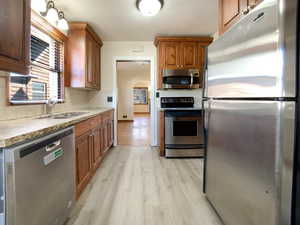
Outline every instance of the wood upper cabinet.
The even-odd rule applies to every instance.
[[[10,72],[14,72],[22,74],[28,74],[29,72],[30,61],[29,56],[30,52],[29,48],[30,44],[30,23],[31,13],[30,4],[31,0],[0,0],[0,70],[2,70]]]
[[[65,77],[66,78],[65,82],[66,86],[70,86],[76,88],[82,88],[100,90],[101,86],[101,72],[100,74],[101,66],[101,52],[102,42],[98,35],[94,31],[87,23],[79,22],[71,22],[70,24],[69,37],[67,51],[68,72]]]
[[[182,50],[181,57],[181,67],[185,68],[189,68],[194,69],[192,68],[197,68],[201,67],[200,60],[200,53],[198,50],[198,43],[196,42],[182,42],[181,45],[181,52]]]
[[[180,61],[180,43],[178,42],[164,42],[161,47],[162,49],[162,57],[163,62],[162,62],[165,67],[169,69],[175,69],[179,67]]]
[[[198,69],[202,72],[205,68],[206,48],[212,41],[212,37],[156,37],[154,45],[155,44],[157,48],[158,62],[158,81],[157,85],[158,89],[162,88],[162,78],[164,69]]]
[[[219,34],[223,33],[239,20],[242,15],[246,15],[247,14],[261,2],[264,0],[219,0]]]
[[[95,60],[94,58],[94,54],[93,52],[94,46],[92,37],[87,33],[86,36],[86,87],[91,88],[92,88],[95,86],[94,67]]]

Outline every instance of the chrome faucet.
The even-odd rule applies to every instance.
[[[52,115],[54,109],[56,104],[57,104],[58,101],[57,100],[53,98],[49,98],[47,101],[46,106],[46,114],[48,114]]]

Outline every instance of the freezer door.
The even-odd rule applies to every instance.
[[[295,102],[247,101],[210,101],[208,136],[206,175],[206,191],[207,197],[223,220],[225,225],[290,225],[293,155]]]
[[[296,88],[296,72],[295,67],[296,63],[296,30],[297,24],[296,13],[297,7],[289,9],[289,20],[285,15],[286,8],[284,7],[279,11],[278,0],[264,0],[260,5],[243,18],[227,32],[212,44],[208,48],[208,68],[206,80],[206,86],[205,97],[216,98],[258,98],[281,97],[294,97]],[[287,1],[281,0],[281,5]],[[292,3],[297,1],[288,1]]]

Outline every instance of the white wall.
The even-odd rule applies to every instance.
[[[90,95],[91,100],[90,104],[97,106],[97,105],[106,106],[115,106],[117,102],[111,103],[107,103],[107,96],[114,96],[114,88],[116,88],[114,85],[116,81],[113,79],[114,67],[114,63],[117,57],[144,57],[142,56],[150,57],[154,57],[156,63],[156,48],[152,42],[104,42],[103,46],[101,50],[101,92],[91,92]],[[133,50],[137,48],[142,48],[145,50],[142,52],[134,52]],[[156,65],[153,66],[156,68]]]
[[[134,113],[133,92],[133,88],[136,87],[148,87],[151,85],[150,82],[150,71],[145,69],[142,73],[119,71],[117,75],[118,77],[118,120],[133,120],[134,118]],[[127,115],[127,118],[123,118],[123,115]]]

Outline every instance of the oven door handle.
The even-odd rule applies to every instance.
[[[187,117],[172,117],[171,120],[174,121],[199,121],[200,120],[201,122],[202,118],[203,117],[191,117],[193,118]]]

